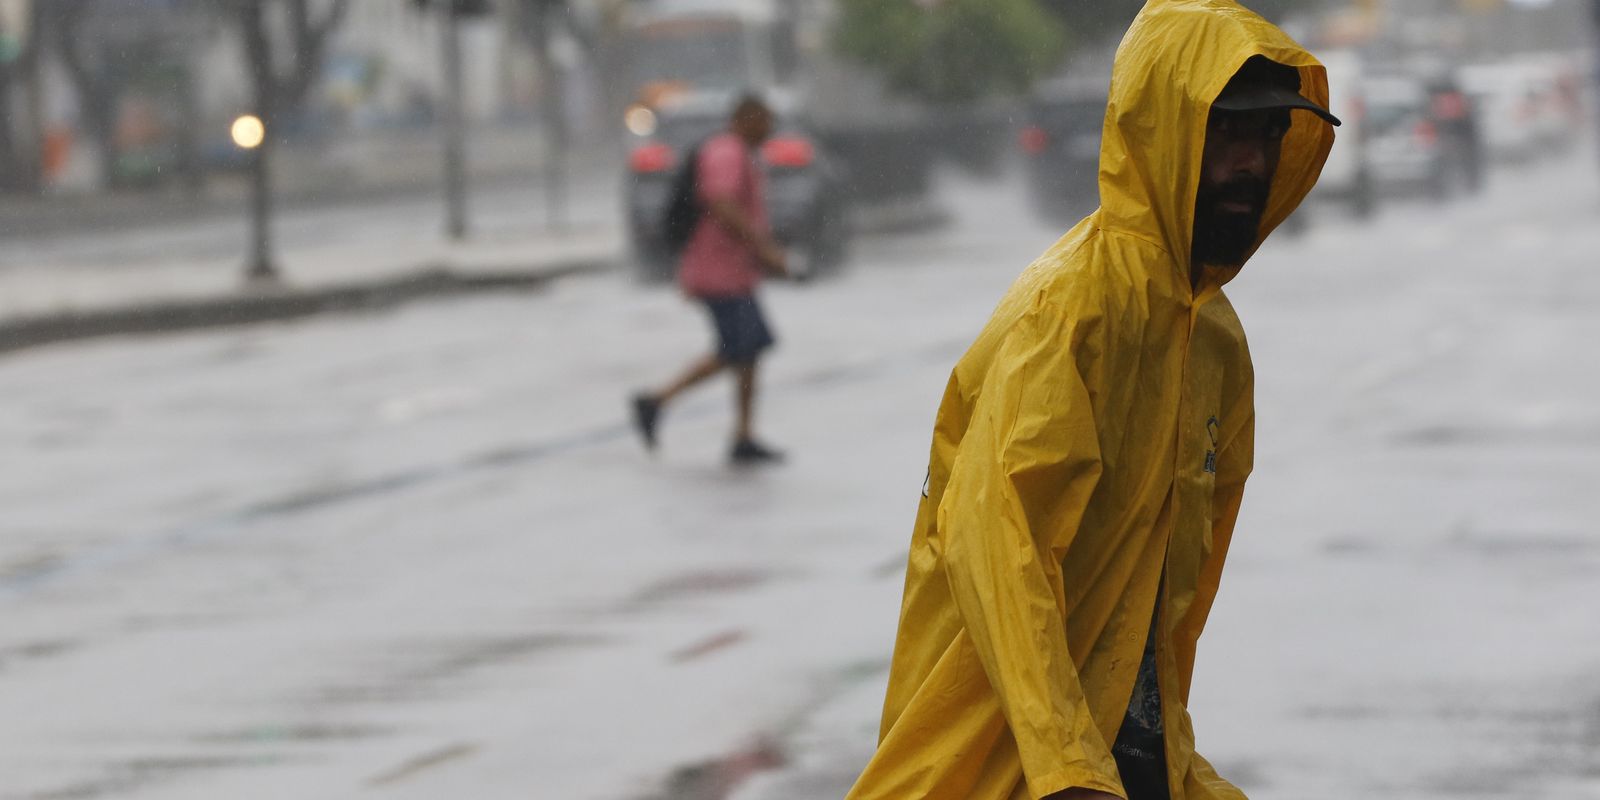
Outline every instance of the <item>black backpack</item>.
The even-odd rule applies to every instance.
[[[685,153],[684,158],[672,180],[671,191],[662,222],[662,238],[671,254],[676,255],[682,252],[692,236],[704,212],[696,188],[697,163],[701,146],[699,142]]]

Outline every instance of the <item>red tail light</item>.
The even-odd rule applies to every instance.
[[[631,170],[638,173],[655,173],[664,172],[672,168],[676,161],[675,153],[669,146],[659,143],[651,143],[639,146],[632,151],[629,158],[629,165]]]
[[[1436,118],[1453,121],[1465,118],[1468,113],[1468,105],[1466,97],[1461,92],[1449,91],[1440,94],[1434,98],[1432,105],[1432,113]]]
[[[1413,132],[1415,137],[1419,143],[1426,147],[1432,147],[1438,142],[1438,134],[1436,126],[1430,121],[1425,119],[1418,121]]]
[[[1019,144],[1023,151],[1031,155],[1038,155],[1046,149],[1049,143],[1048,133],[1042,128],[1036,125],[1028,125],[1019,132]]]
[[[815,151],[811,142],[802,138],[785,137],[772,139],[763,144],[762,157],[770,166],[789,168],[800,168],[810,166],[815,158]]]

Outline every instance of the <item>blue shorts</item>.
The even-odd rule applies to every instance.
[[[746,366],[754,363],[762,352],[775,344],[775,339],[764,318],[760,306],[753,295],[722,298],[701,298],[711,317],[717,336],[717,355],[726,364],[737,366]]]

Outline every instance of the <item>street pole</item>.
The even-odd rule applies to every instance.
[[[1591,58],[1591,73],[1589,77],[1594,92],[1595,112],[1600,119],[1600,0],[1592,0],[1593,40],[1593,52]],[[1596,140],[1600,142],[1600,135],[1596,135]]]
[[[443,9],[443,52],[445,79],[444,86],[444,176],[447,209],[446,232],[450,238],[460,240],[466,238],[467,226],[462,62],[458,24],[459,17],[456,0],[447,0],[440,4]]]
[[[565,228],[567,139],[562,76],[552,52],[553,25],[552,4],[549,0],[537,0],[533,5],[535,37],[535,52],[541,81],[542,117],[545,133],[544,166],[545,201],[547,216],[547,226],[551,231]]]

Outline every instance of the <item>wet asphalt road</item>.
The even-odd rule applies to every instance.
[[[8,452],[0,562],[0,798],[378,797],[789,798],[837,796],[870,750],[899,596],[900,564],[923,473],[930,421],[948,370],[1013,275],[1059,231],[1030,213],[1017,187],[953,181],[946,187],[957,221],[946,229],[865,239],[849,272],[809,286],[772,286],[767,298],[783,344],[769,364],[760,427],[793,456],[782,469],[742,473],[725,468],[728,386],[709,387],[668,413],[661,455],[644,457],[622,417],[627,392],[665,379],[707,342],[702,320],[669,291],[638,286],[622,274],[567,280],[538,295],[449,301],[370,316],[48,348],[0,360],[0,435]],[[1498,180],[1492,194],[1439,207],[1399,202],[1369,227],[1326,213],[1304,236],[1272,242],[1229,290],[1250,334],[1257,367],[1260,452],[1225,585],[1201,651],[1193,705],[1202,751],[1257,798],[1600,797],[1599,643],[1591,607],[1600,590],[1599,472],[1600,316],[1600,207],[1591,172],[1549,164]]]

